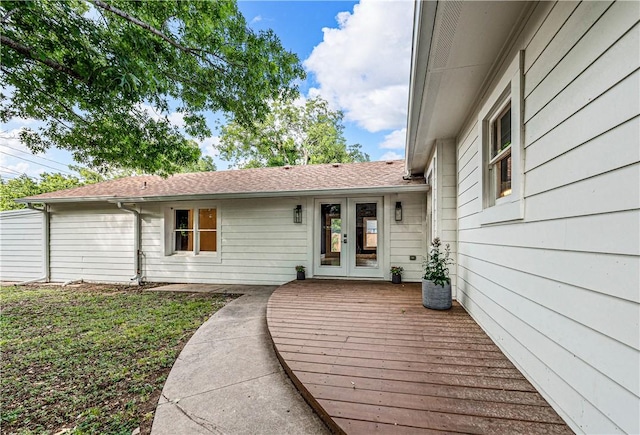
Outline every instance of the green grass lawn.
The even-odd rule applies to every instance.
[[[84,285],[78,288],[46,287],[0,287],[0,418],[1,433],[55,433],[65,428],[72,428],[72,433],[129,434],[137,427],[148,433],[160,392],[172,365],[184,345],[199,326],[231,299],[222,295],[148,292],[137,288],[113,286]]]

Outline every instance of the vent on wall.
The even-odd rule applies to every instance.
[[[433,68],[436,69],[446,68],[450,54],[452,43],[461,13],[462,1],[447,1],[438,3],[438,8],[442,7],[441,16],[442,20],[438,21],[434,32],[434,36],[433,40],[438,41],[437,45],[433,47],[432,58],[434,59]]]

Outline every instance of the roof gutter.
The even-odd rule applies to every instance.
[[[422,104],[428,78],[428,65],[436,19],[437,1],[428,1],[416,0],[414,12],[413,36],[411,66],[408,108],[406,141],[405,146],[405,168],[408,177],[412,176],[412,161],[416,147],[417,135],[417,130],[422,110]]]
[[[134,260],[134,265],[135,275],[129,280],[136,281],[136,285],[140,285],[142,280],[141,278],[142,274],[141,267],[141,258],[142,254],[141,249],[141,219],[140,214],[137,210],[130,208],[125,207],[123,203],[119,201],[117,203],[117,207],[122,210],[131,213],[135,216],[134,229],[134,249],[135,253]]]
[[[282,191],[248,192],[236,192],[216,194],[173,195],[157,196],[135,197],[108,197],[104,196],[92,197],[45,198],[37,198],[38,202],[50,204],[56,203],[83,202],[140,203],[140,202],[147,202],[213,200],[220,199],[232,199],[255,198],[312,196],[352,195],[378,193],[383,194],[404,192],[408,193],[415,192],[424,192],[429,190],[430,186],[426,184],[413,184],[409,185],[357,188],[321,189],[314,190]],[[14,201],[23,203],[37,201],[33,199],[23,198]]]
[[[17,285],[24,285],[41,281],[48,282],[50,281],[50,213],[46,204],[41,207],[35,207],[32,202],[27,202],[26,205],[28,209],[38,211],[42,213],[44,222],[43,235],[43,253],[44,273],[42,277],[18,283]]]

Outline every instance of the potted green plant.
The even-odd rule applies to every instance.
[[[423,305],[427,308],[441,310],[451,309],[452,299],[451,285],[448,266],[454,262],[450,258],[450,247],[448,243],[444,249],[444,254],[441,250],[441,239],[435,238],[432,243],[428,257],[424,264],[425,271],[422,282],[422,291]]]
[[[305,266],[301,265],[300,265],[295,266],[295,267],[297,274],[297,280],[305,280]]]
[[[396,284],[400,284],[402,282],[401,275],[403,271],[404,270],[402,266],[392,266],[390,270],[391,271],[392,279],[392,283]]]

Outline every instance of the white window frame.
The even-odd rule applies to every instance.
[[[177,203],[169,204],[164,207],[164,250],[165,256],[180,257],[197,257],[206,258],[213,261],[220,262],[221,257],[220,253],[221,247],[221,215],[219,206],[215,203]],[[175,210],[193,210],[193,241],[194,249],[191,251],[179,251],[175,250],[175,236],[176,232],[175,223]],[[198,235],[200,231],[198,228],[199,224],[199,209],[216,209],[216,251],[200,251],[200,241]]]
[[[512,148],[513,140],[505,149],[500,151],[493,157],[491,155],[494,145],[492,135],[495,124],[500,122],[500,119],[508,107],[511,107],[511,94],[509,93],[509,98],[503,98],[501,103],[495,113],[490,117],[488,126],[489,130],[489,135],[487,145],[488,160],[487,165],[487,187],[488,191],[486,197],[486,202],[487,206],[499,205],[509,201],[511,193],[502,197],[498,197],[497,175],[494,171],[499,162],[511,155],[513,164]],[[511,132],[513,134],[513,127]]]
[[[480,188],[482,195],[482,211],[479,216],[481,224],[491,224],[524,219],[524,177],[523,120],[523,81],[522,77],[524,52],[519,51],[497,83],[489,97],[479,113],[478,120],[479,136],[481,140],[481,152],[479,152],[479,165],[481,169]],[[491,128],[497,117],[502,114],[508,104],[511,104],[511,146],[491,159]],[[495,174],[489,168],[506,152],[511,152],[511,193],[501,198],[496,198],[495,182]]]

